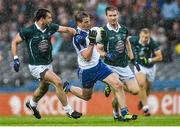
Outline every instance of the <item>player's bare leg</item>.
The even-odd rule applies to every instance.
[[[146,80],[147,84],[147,86],[146,90],[147,96],[149,96],[151,88],[151,84],[152,84],[150,81]]]
[[[63,106],[66,106],[68,104],[66,96],[63,90],[63,86],[62,83],[63,85],[62,81],[53,71],[49,70],[45,73],[44,80],[51,82],[52,84],[53,82],[54,87],[55,85],[56,93],[58,98],[61,102]]]
[[[88,88],[87,90],[87,88],[83,88],[83,89],[79,87],[71,86],[69,91],[74,95],[86,101],[89,101],[91,99],[92,93],[92,88]]]
[[[150,115],[149,110],[149,106],[147,104],[147,95],[146,91],[149,84],[147,82],[146,77],[142,72],[138,72],[136,75],[137,80],[139,84],[140,90],[139,95],[141,102],[139,102],[138,107],[140,110],[142,108],[144,112],[145,115],[149,116]]]
[[[48,88],[49,84],[44,82],[43,80],[41,81],[40,82],[39,86],[35,91],[33,97],[30,101],[26,102],[26,107],[30,109],[31,110],[32,110],[34,116],[38,119],[42,118],[41,117],[41,116],[37,108],[37,104],[39,100],[43,97],[48,90]]]
[[[58,98],[62,104],[66,113],[67,113],[69,117],[72,117],[76,119],[81,117],[82,115],[83,114],[75,111],[74,112],[70,105],[68,105],[67,98],[65,92],[63,90],[63,85],[62,81],[53,71],[49,70],[47,70],[44,77],[44,80],[51,82],[55,86],[56,92]]]
[[[40,80],[39,87],[35,90],[32,100],[37,103],[46,93],[47,92],[49,87],[49,83],[46,82],[42,80],[41,82]]]
[[[114,94],[114,90],[112,88],[112,92],[114,96],[113,95],[112,104],[113,110],[114,120],[117,121],[122,121],[121,114],[119,114],[119,106],[118,101]],[[129,111],[128,114],[125,116],[130,120],[136,120],[138,116],[133,114],[129,114]]]
[[[109,84],[113,88],[115,97],[116,97],[119,105],[117,106],[120,106],[121,110],[122,119],[125,120],[130,120],[132,119],[132,115],[129,116],[128,113],[128,109],[126,105],[125,92],[124,94],[123,85],[121,81],[120,81],[118,76],[114,73],[111,74],[103,80],[105,82]],[[137,119],[137,116],[136,117]]]
[[[139,93],[140,89],[138,83],[136,79],[133,79],[125,81],[125,83],[127,91],[128,92],[134,95],[137,95]]]

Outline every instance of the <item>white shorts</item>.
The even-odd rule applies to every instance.
[[[149,68],[139,65],[141,70],[140,72],[144,73],[146,76],[148,81],[153,82],[155,78],[156,72],[156,65],[152,66],[154,67]],[[139,72],[137,70],[134,66],[134,70],[135,74]]]
[[[32,76],[38,79],[42,79],[41,78],[40,74],[47,69],[52,70],[53,70],[52,65],[53,64],[48,64],[50,65],[29,65],[29,69]]]
[[[108,65],[107,65],[112,71],[119,75],[120,80],[124,82],[126,82],[126,81],[134,79],[135,77],[134,73],[132,71],[129,66],[123,67]]]

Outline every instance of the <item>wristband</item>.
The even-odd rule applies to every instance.
[[[152,63],[152,58],[149,58],[148,61],[148,63]]]
[[[18,58],[17,54],[15,57],[14,55],[14,59],[18,59]]]

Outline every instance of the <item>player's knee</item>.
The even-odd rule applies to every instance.
[[[145,87],[145,85],[146,81],[144,80],[139,80],[138,83],[140,89],[146,88]]]
[[[133,91],[131,93],[134,95],[136,95],[140,92],[138,91]]]
[[[140,82],[139,85],[140,89],[145,89],[145,83],[144,82]]]
[[[131,94],[136,95],[138,94],[140,90],[138,86],[137,88],[134,88],[131,92]]]
[[[56,86],[62,86],[62,81],[58,79],[57,80],[56,78],[54,82]]]
[[[122,89],[122,83],[118,81],[115,81],[114,84],[114,89],[117,90]]]

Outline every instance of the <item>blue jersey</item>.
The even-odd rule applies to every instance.
[[[89,60],[87,61],[81,54],[82,51],[87,49],[89,44],[88,34],[90,34],[86,31],[82,30],[79,28],[78,29],[79,34],[75,35],[73,38],[73,44],[77,53],[78,57],[78,63],[79,67],[83,69],[87,69],[95,66],[98,64],[100,58],[100,54],[97,51],[95,47],[94,47],[92,55],[91,60]]]
[[[78,55],[78,63],[79,67],[78,74],[79,79],[82,81],[83,88],[89,88],[93,87],[93,86],[97,80],[103,81],[107,76],[109,76],[112,72],[100,59],[100,55],[97,51],[95,47],[94,47],[91,59],[87,61],[81,54],[82,51],[87,49],[90,41],[89,42],[88,35],[89,33],[87,31],[81,30],[79,27],[78,30],[79,34],[75,35],[73,38],[73,44],[75,48]]]

